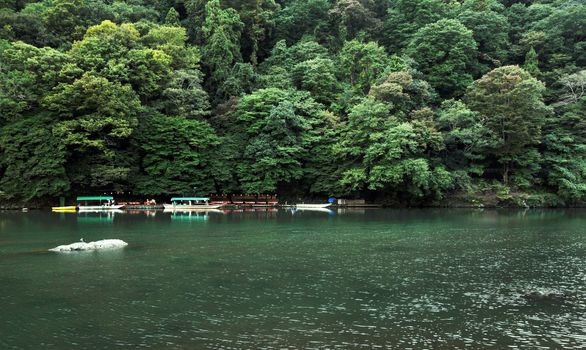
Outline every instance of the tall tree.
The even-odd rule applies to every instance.
[[[345,43],[338,57],[339,67],[339,76],[341,80],[346,81],[356,90],[366,94],[369,90],[371,85],[375,83],[380,77],[387,67],[390,62],[389,58],[382,47],[374,42],[363,43],[357,40],[353,40]]]
[[[4,46],[0,44],[0,60],[2,64],[0,71],[0,124],[7,121],[16,121],[24,114],[29,113],[37,108],[42,97],[63,79],[63,75],[71,65],[71,59],[65,54],[57,50],[49,48],[38,48],[22,42],[16,42]]]
[[[242,189],[248,192],[273,192],[278,189],[279,185],[290,183],[301,178],[304,173],[304,164],[307,158],[309,149],[319,141],[310,132],[314,125],[321,123],[321,105],[315,102],[307,93],[270,88],[258,90],[251,94],[243,97],[239,102],[238,108],[235,114],[238,122],[246,133],[246,145],[238,165]]]
[[[131,167],[127,162],[129,158],[122,155],[132,132],[136,125],[141,106],[138,97],[129,85],[123,85],[119,83],[113,83],[104,78],[87,73],[79,79],[69,84],[61,84],[43,99],[43,106],[53,112],[60,118],[53,128],[53,132],[60,141],[62,146],[66,148],[68,156],[67,168],[77,189],[92,186],[96,188],[112,190],[122,188],[128,179]]]
[[[240,51],[240,41],[241,35],[244,25],[240,20],[240,16],[235,10],[230,8],[225,10],[221,8],[219,0],[211,0],[206,4],[205,11],[206,15],[203,29],[204,45],[202,49],[203,55],[203,62],[209,75],[208,86],[210,90],[215,91],[229,76],[232,66],[236,63],[242,61],[242,57]]]
[[[495,146],[494,144],[496,137],[492,135],[493,131],[486,126],[487,119],[478,113],[469,109],[463,102],[454,100],[447,100],[442,103],[437,120],[438,124],[438,129],[442,132],[445,144],[445,148],[442,153],[443,160],[442,163],[455,175],[455,184],[458,188],[466,190],[470,182],[470,177],[479,177],[483,175],[486,167],[487,150]]]
[[[530,177],[535,170],[535,166],[538,162],[535,146],[540,143],[541,135],[541,129],[550,110],[543,102],[544,85],[518,66],[506,66],[495,69],[473,83],[468,90],[465,97],[467,105],[486,119],[486,127],[490,129],[494,138],[493,145],[487,152],[497,160],[501,167],[502,181],[509,186],[511,173],[520,177],[516,180],[522,181]]]
[[[425,108],[413,111],[402,120],[391,113],[391,105],[368,97],[352,109],[339,142],[335,149],[343,170],[339,183],[345,195],[368,190],[382,191],[393,196],[421,197],[428,196],[441,196],[443,192],[451,186],[451,177],[444,167],[429,159],[429,154],[439,152],[443,147],[442,135],[435,129],[430,108]]]
[[[448,16],[450,9],[446,2],[439,0],[399,0],[391,2],[384,24],[384,36],[381,41],[389,53],[397,53],[408,45],[412,36],[421,28]]]
[[[136,133],[137,143],[141,157],[141,167],[143,171],[134,181],[135,191],[149,195],[196,194],[209,193],[215,190],[210,168],[211,156],[211,150],[218,144],[218,140],[213,129],[207,122],[187,119],[183,117],[170,117],[150,112],[142,121]]]
[[[333,5],[330,11],[330,15],[335,23],[338,23],[339,36],[342,41],[354,39],[360,32],[367,33],[378,33],[382,26],[382,21],[377,16],[375,9],[375,1],[371,0],[336,0]]]
[[[323,43],[330,42],[332,33],[329,29],[329,15],[330,3],[326,0],[298,0],[286,4],[281,10],[277,12],[275,20],[275,35],[277,40],[285,39],[288,44],[291,45],[299,41],[302,37],[307,35],[315,38],[318,42]]]
[[[202,118],[210,115],[210,105],[208,95],[201,85],[202,79],[202,75],[200,71],[195,69],[189,70],[178,70],[174,72],[173,76],[162,92],[162,96],[160,104],[163,112],[167,115],[179,116],[190,119],[193,118]]]
[[[167,13],[165,19],[165,23],[166,25],[179,27],[181,25],[179,17],[179,13],[174,9],[176,8],[171,7]]]
[[[0,186],[5,196],[12,200],[25,202],[34,199],[43,199],[60,196],[69,189],[70,184],[65,168],[66,159],[65,154],[65,148],[47,126],[52,124],[53,120],[49,115],[37,115],[20,120],[5,127],[0,130]]]
[[[586,200],[586,70],[577,73],[565,76],[560,79],[560,83],[564,86],[564,93],[558,97],[555,112],[547,121],[543,129],[544,160],[543,165],[548,184],[553,187],[560,198],[567,204],[573,204]]]
[[[335,94],[338,89],[338,83],[336,79],[337,70],[328,50],[323,46],[312,40],[303,40],[290,47],[287,47],[285,41],[281,39],[275,46],[273,50],[273,54],[261,64],[260,68],[261,74],[260,79],[261,83],[264,87],[293,88],[310,92],[315,99],[322,103],[326,104],[333,100]]]
[[[541,45],[534,47],[542,59],[545,66],[545,64],[550,68],[559,68],[574,62],[579,66],[586,66],[586,27],[586,7],[582,4],[570,2],[565,6],[560,6],[548,16],[540,21],[536,21],[531,27],[533,33],[544,33]],[[529,40],[527,46],[532,44]]]
[[[536,52],[532,47],[527,53],[525,57],[525,61],[523,67],[523,69],[529,73],[534,77],[538,79],[541,73],[539,69],[539,63],[538,56]]]
[[[223,0],[224,7],[233,9],[237,11],[244,26],[241,47],[243,56],[256,68],[259,58],[263,59],[267,52],[266,47],[263,51],[263,44],[268,44],[274,30],[275,13],[279,10],[280,6],[273,0]]]
[[[87,17],[83,13],[89,10],[83,0],[55,0],[44,12],[42,17],[45,23],[46,28],[63,40],[61,43],[66,45],[75,39],[80,39],[84,32],[84,21],[87,21]]]
[[[437,22],[427,25],[416,32],[412,38],[407,51],[416,63],[416,67],[424,73],[428,82],[444,97],[462,96],[467,86],[473,81],[471,72],[477,63],[477,45],[473,38],[473,33],[457,20],[443,19]]]
[[[491,69],[502,65],[506,62],[509,55],[509,23],[507,18],[502,14],[504,7],[496,0],[466,0],[462,6],[462,10],[458,13],[457,18],[464,26],[472,31],[473,37],[478,46],[479,62],[479,66],[472,72],[476,74],[481,74],[485,73]]]

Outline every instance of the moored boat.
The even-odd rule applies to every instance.
[[[307,208],[308,209],[326,208],[332,205],[331,203],[319,204],[308,204],[302,203],[300,204],[295,204],[295,207],[301,209]]]
[[[165,210],[204,210],[216,209],[220,208],[225,204],[210,204],[208,197],[175,197],[171,199],[171,204],[163,204]]]
[[[80,211],[110,210],[114,210],[121,209],[125,205],[119,205],[115,204],[113,197],[109,196],[81,196],[77,197],[78,207]]]
[[[57,212],[73,212],[77,211],[77,207],[75,206],[59,206],[55,207],[52,207],[52,211]]]

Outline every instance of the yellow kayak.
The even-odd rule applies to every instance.
[[[52,207],[52,211],[65,212],[74,212],[78,209],[77,208],[76,206],[64,206],[60,207]]]

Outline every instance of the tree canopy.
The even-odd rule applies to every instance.
[[[514,195],[537,204],[577,204],[586,202],[586,6],[579,1],[431,0],[252,0],[120,1],[90,0],[29,0],[0,2],[0,192],[10,201],[50,200],[67,193],[121,191],[142,195],[226,193],[277,193],[286,197],[347,196],[417,206],[451,198],[478,198],[493,193],[505,202]]]

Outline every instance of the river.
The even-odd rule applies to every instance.
[[[464,348],[487,349],[519,348],[536,349],[584,349],[586,344],[586,210],[412,210],[361,209],[353,210],[184,213],[149,211],[98,213],[0,212],[0,349],[139,349],[396,349]],[[90,241],[115,237],[129,243],[125,249],[96,252],[52,253],[46,249],[81,240]],[[552,300],[527,300],[523,295],[531,292],[565,294]]]

